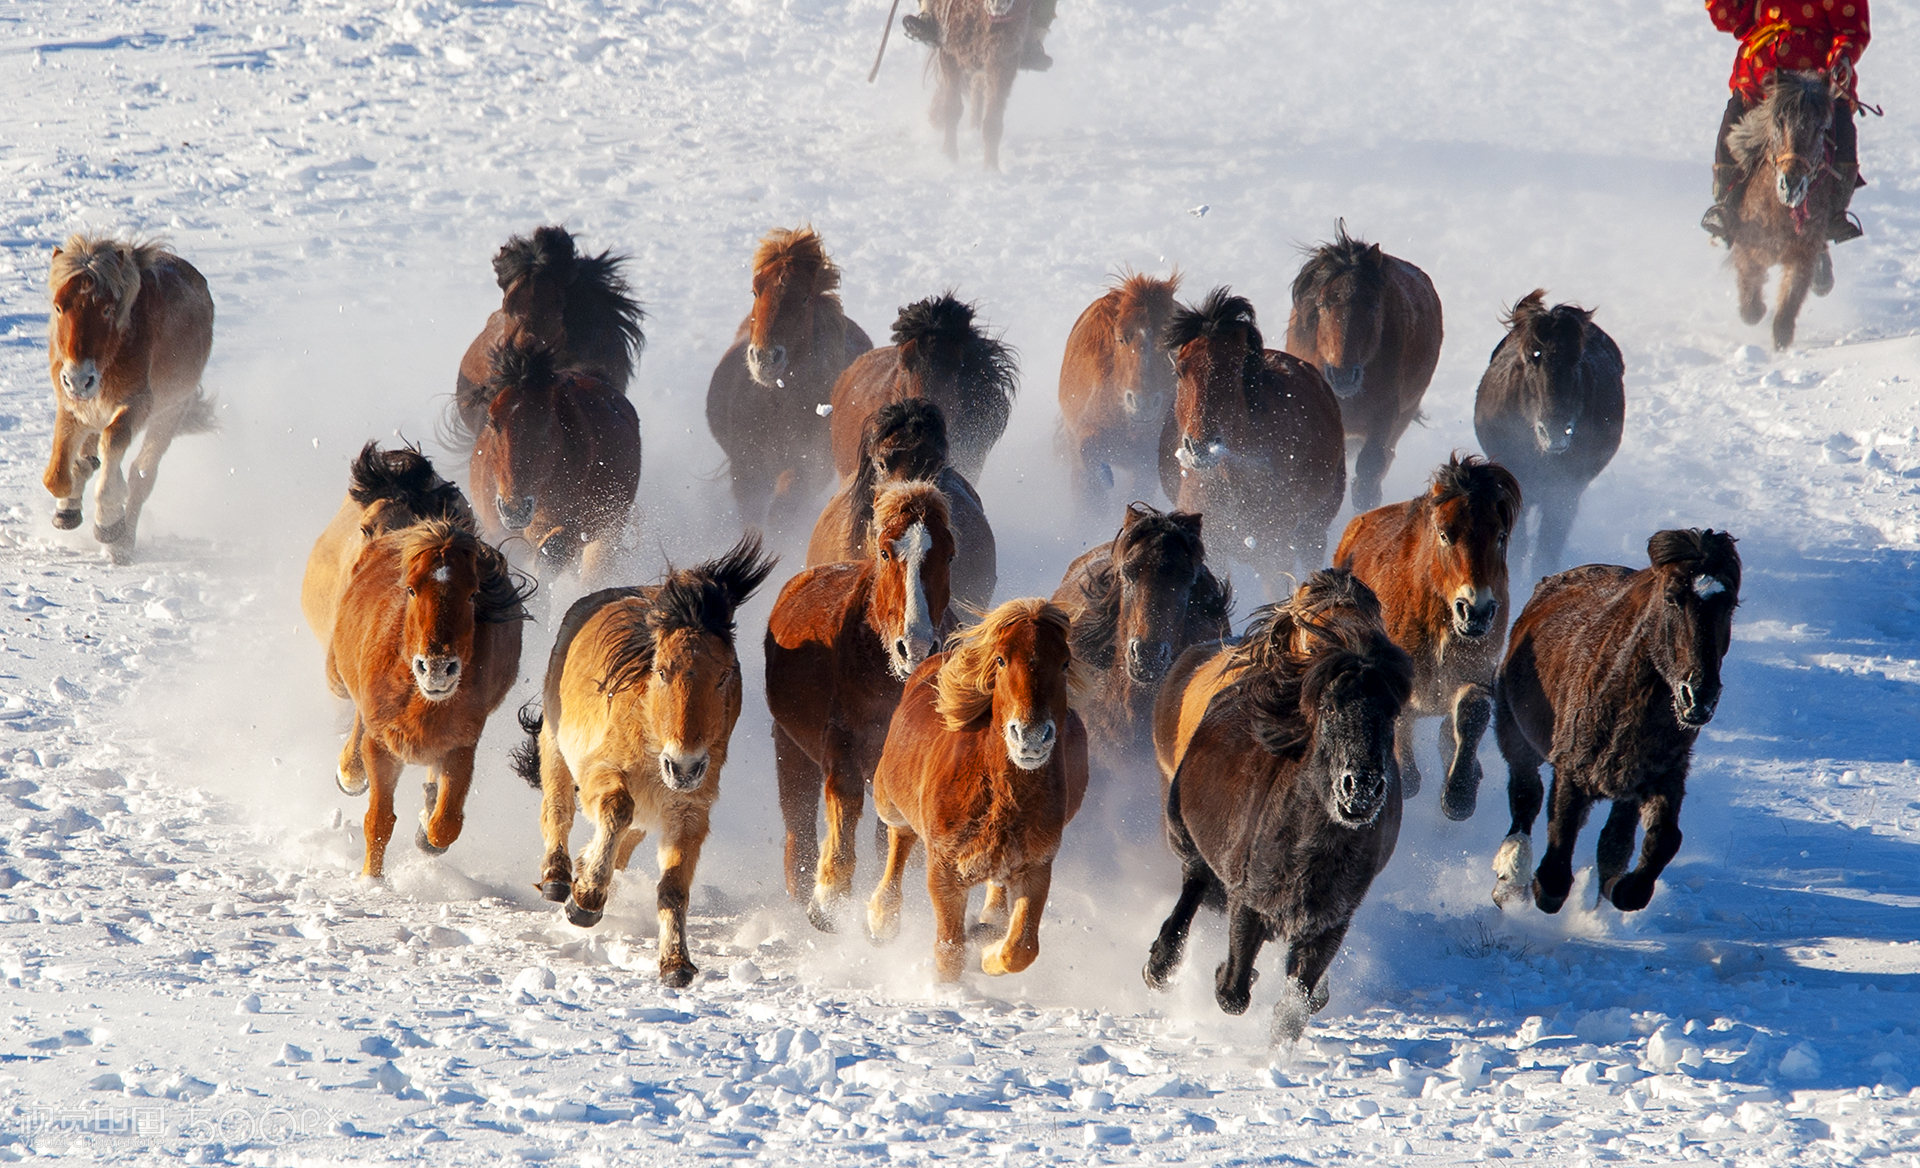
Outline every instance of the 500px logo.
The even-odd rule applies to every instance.
[[[329,1134],[341,1120],[340,1112],[325,1108],[252,1107],[237,1105],[215,1109],[112,1105],[82,1108],[37,1108],[24,1110],[19,1116],[22,1135],[80,1135],[238,1143],[272,1143],[298,1137]]]

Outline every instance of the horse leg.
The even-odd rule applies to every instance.
[[[1524,578],[1521,568],[1526,565],[1526,573],[1537,576],[1541,574],[1528,563],[1531,550],[1531,530],[1541,509],[1530,495],[1523,503],[1509,536],[1508,561],[1513,575]]]
[[[1330,998],[1327,983],[1327,972],[1342,943],[1351,919],[1341,921],[1317,934],[1297,940],[1290,947],[1287,959],[1288,978],[1280,999],[1275,1005],[1269,1031],[1273,1041],[1291,1043],[1303,1036],[1309,1016],[1324,1008]]]
[[[394,794],[402,767],[401,761],[382,747],[372,735],[362,735],[363,767],[369,776],[371,792],[363,823],[365,852],[362,875],[377,880],[383,877],[384,857],[397,817],[394,810]]]
[[[885,865],[880,883],[868,903],[868,930],[870,939],[877,945],[890,943],[898,933],[903,874],[918,838],[909,827],[902,825],[890,829]]]
[[[1010,894],[1012,907],[1005,936],[1001,941],[983,951],[981,965],[984,973],[995,976],[1020,972],[1029,967],[1038,955],[1040,920],[1050,886],[1051,866],[1049,862],[1034,865],[1014,877]]]
[[[645,830],[631,826],[616,844],[614,864],[616,870],[623,871],[628,869],[633,855],[639,845],[644,841],[646,834]]]
[[[428,806],[422,809],[416,843],[421,851],[436,855],[442,854],[458,839],[464,824],[464,804],[471,784],[475,750],[473,745],[465,745],[449,751],[434,768],[429,790]]]
[[[590,589],[601,587],[601,582],[613,579],[613,569],[618,556],[618,541],[616,532],[603,535],[586,543],[581,554],[580,570],[582,582]]]
[[[1677,853],[1682,841],[1682,833],[1678,825],[1682,793],[1676,790],[1669,794],[1656,795],[1645,800],[1640,807],[1640,820],[1645,836],[1639,862],[1634,869],[1619,877],[1607,893],[1614,906],[1623,911],[1636,911],[1645,907],[1650,901],[1658,876]]]
[[[1767,314],[1763,291],[1764,279],[1768,265],[1748,247],[1736,246],[1732,254],[1738,292],[1740,319],[1747,325],[1757,325]]]
[[[853,763],[850,750],[830,742],[827,752],[824,789],[826,829],[826,843],[820,854],[812,896],[808,908],[809,921],[823,932],[835,932],[833,916],[838,906],[850,894],[855,866],[855,834],[864,804],[865,773]]]
[[[1494,700],[1494,727],[1497,744],[1509,770],[1508,791],[1511,816],[1509,832],[1500,846],[1492,865],[1497,877],[1492,899],[1501,907],[1531,898],[1530,875],[1533,863],[1530,835],[1543,803],[1545,789],[1540,776],[1540,765],[1544,760],[1526,739],[1505,700],[1496,694]]]
[[[1772,337],[1775,350],[1784,350],[1792,344],[1799,314],[1807,296],[1815,267],[1814,256],[1810,254],[1795,254],[1783,263],[1778,293],[1778,303],[1772,325]]]
[[[1396,725],[1395,744],[1396,762],[1400,771],[1403,798],[1409,799],[1418,795],[1424,781],[1414,758],[1414,728],[1417,718],[1410,705],[1401,712]]]
[[[685,936],[685,922],[691,883],[709,826],[707,808],[696,806],[666,817],[658,850],[658,862],[661,874],[657,887],[657,908],[659,947],[659,975],[662,983],[676,988],[688,985],[699,971],[691,960]]]
[[[539,739],[542,794],[540,818],[545,854],[536,886],[547,901],[564,902],[570,898],[573,880],[572,865],[568,852],[568,839],[575,817],[576,791],[574,778],[551,733],[544,726]]]
[[[934,856],[929,850],[927,881],[936,927],[935,958],[935,976],[939,982],[950,983],[959,981],[964,964],[966,936],[965,922],[968,893],[968,886],[950,864]]]
[[[981,939],[994,934],[1006,935],[1009,917],[1008,891],[1004,883],[997,881],[989,881],[981,912],[970,932],[970,936]]]
[[[56,529],[69,530],[78,527],[81,521],[82,495],[87,481],[97,467],[98,459],[87,450],[97,440],[97,433],[90,430],[65,408],[57,406],[51,455],[42,481],[57,503],[51,522]]]
[[[1638,825],[1641,807],[1638,800],[1616,798],[1598,840],[1596,859],[1596,906],[1610,896],[1617,881],[1627,870]]]
[[[177,434],[181,419],[194,400],[190,394],[177,408],[162,416],[156,413],[147,426],[141,448],[131,464],[125,513],[124,545],[130,552],[135,539],[139,518],[156,482],[158,466]]]
[[[1191,924],[1215,878],[1203,865],[1191,865],[1185,874],[1176,904],[1163,923],[1150,951],[1142,976],[1151,989],[1164,990],[1182,960]]]
[[[821,769],[779,725],[775,724],[773,731],[778,796],[785,827],[785,870],[788,895],[795,904],[805,904],[811,890],[811,875],[819,861],[818,834],[818,810],[824,779]]]
[[[1363,513],[1380,506],[1382,492],[1382,483],[1393,459],[1394,451],[1390,439],[1391,421],[1370,429],[1355,459],[1352,487],[1352,500],[1356,513]]]
[[[1257,976],[1255,964],[1260,949],[1268,938],[1268,928],[1255,910],[1243,901],[1233,897],[1229,902],[1229,955],[1216,969],[1216,1000],[1222,1010],[1231,1016],[1245,1013],[1250,1001],[1251,987]]]
[[[962,77],[959,63],[946,51],[936,53],[938,77],[931,113],[931,122],[943,133],[943,151],[949,159],[957,161],[957,136],[962,107]]]
[[[1575,776],[1556,770],[1551,787],[1547,847],[1532,882],[1535,903],[1546,913],[1557,913],[1564,904],[1572,884],[1572,852],[1579,832],[1585,823],[1592,801]]]
[[[1000,64],[990,79],[985,76],[981,78],[980,88],[984,90],[982,130],[986,169],[996,172],[1000,171],[999,148],[1003,133],[1006,107],[1015,78],[1016,62],[1010,59]]]
[[[1566,542],[1578,510],[1581,488],[1560,488],[1549,490],[1541,501],[1539,530],[1535,544],[1533,565],[1537,574],[1557,570],[1562,561]]]
[[[565,907],[568,920],[576,926],[592,927],[602,918],[609,894],[616,847],[632,822],[635,806],[623,773],[602,763],[594,767],[580,783],[580,800],[596,828],[594,836],[577,860],[572,893]]]
[[[1477,796],[1483,773],[1478,757],[1478,747],[1492,716],[1492,688],[1484,683],[1470,683],[1459,688],[1454,695],[1450,710],[1441,725],[1441,756],[1449,760],[1445,785],[1441,800],[1442,813],[1450,820],[1463,821],[1471,818],[1477,806]]]
[[[356,708],[346,741],[339,754],[336,769],[336,784],[343,793],[350,796],[360,796],[368,790],[368,778],[362,753],[363,724]]]
[[[103,474],[96,488],[94,538],[107,547],[114,563],[124,563],[131,553],[133,533],[127,522],[129,491],[122,463],[146,412],[130,406],[122,410],[101,434],[98,445]]]

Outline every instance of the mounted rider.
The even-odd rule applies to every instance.
[[[1715,238],[1726,241],[1748,178],[1729,149],[1728,136],[1732,127],[1764,98],[1766,83],[1776,70],[1823,71],[1833,80],[1836,98],[1830,133],[1833,166],[1841,185],[1840,203],[1826,227],[1826,238],[1835,244],[1859,237],[1863,230],[1845,209],[1858,183],[1857,132],[1852,120],[1860,108],[1855,68],[1870,39],[1868,0],[1704,0],[1714,26],[1741,39],[1730,79],[1731,93],[1717,138],[1713,176],[1714,203],[1702,217],[1701,226]]]
[[[1057,0],[1031,0],[1028,34],[1019,68],[1034,71],[1046,71],[1054,61],[1044,50],[1045,38],[1055,18]],[[903,30],[910,39],[932,47],[939,47],[942,32],[932,10],[933,0],[919,0],[919,11],[902,17],[901,24]]]

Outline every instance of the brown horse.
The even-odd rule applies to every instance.
[[[1054,604],[1035,598],[1006,601],[916,669],[892,718],[873,782],[875,810],[890,830],[885,871],[868,905],[868,930],[875,941],[887,942],[897,935],[903,873],[916,842],[926,842],[929,891],[936,921],[935,972],[939,981],[958,981],[964,960],[967,898],[973,885],[990,884],[982,924],[1005,927],[1001,938],[982,953],[981,970],[990,975],[1017,973],[1031,965],[1039,950],[1039,925],[1065,826],[1079,810],[1088,785],[1087,733],[1069,704],[1079,684],[1070,647],[1070,617]]]
[[[1413,755],[1413,727],[1417,716],[1441,716],[1440,753],[1447,772],[1440,806],[1447,819],[1466,820],[1474,813],[1482,771],[1476,753],[1492,714],[1492,680],[1500,660],[1510,608],[1506,548],[1522,502],[1518,482],[1504,468],[1475,457],[1456,455],[1433,474],[1428,491],[1409,501],[1372,510],[1351,520],[1335,552],[1334,563],[1364,580],[1381,600],[1387,632],[1412,657],[1415,683],[1396,737],[1396,755],[1405,795],[1417,795],[1421,780]]]
[[[470,490],[477,501],[481,531],[492,541],[520,535],[535,552],[538,575],[548,580],[579,562],[584,579],[599,580],[609,567],[637,491],[641,470],[641,441],[637,414],[631,402],[607,383],[581,371],[557,371],[547,351],[516,340],[495,353],[492,374],[479,399],[487,409],[470,464]]]
[[[718,559],[688,570],[672,571],[656,586],[606,589],[575,602],[559,628],[546,672],[541,712],[523,711],[520,720],[530,739],[514,755],[515,771],[543,793],[541,822],[546,851],[537,886],[548,900],[565,901],[567,919],[588,928],[601,920],[615,867],[624,870],[649,827],[659,833],[657,903],[660,978],[665,985],[686,986],[696,974],[684,936],[688,898],[742,700],[742,684],[734,640],[734,613],[770,574],[776,560],[762,554],[758,536],[748,535]],[[567,849],[577,801],[595,826],[594,838],[573,866]]]
[[[620,271],[627,258],[606,251],[594,256],[576,251],[576,239],[561,226],[542,226],[528,236],[513,235],[494,256],[493,267],[503,302],[464,353],[457,376],[455,397],[443,440],[460,451],[468,450],[484,424],[493,351],[510,341],[527,340],[551,352],[558,367],[584,371],[624,395],[644,344],[644,312]]]
[[[158,243],[136,243],[107,236],[73,235],[52,251],[50,282],[52,304],[48,352],[56,409],[52,451],[42,482],[57,501],[52,525],[66,531],[81,524],[82,493],[94,470],[105,468],[95,492],[95,536],[117,564],[131,560],[140,514],[155,484],[159,462],[176,436],[214,429],[213,405],[198,385],[211,349],[214,307],[204,278],[193,266]],[[121,465],[136,436],[145,430],[145,439],[127,475]]]
[[[1809,290],[1822,297],[1832,290],[1832,273],[1825,228],[1847,195],[1841,175],[1834,165],[1830,136],[1835,100],[1833,80],[1826,74],[1780,70],[1769,76],[1764,99],[1729,132],[1728,147],[1749,179],[1729,229],[1731,260],[1736,272],[1742,321],[1753,326],[1765,316],[1764,280],[1775,265],[1783,268],[1771,334],[1775,349],[1786,349],[1793,341],[1798,316]]]
[[[1012,349],[986,334],[975,322],[975,309],[949,292],[904,306],[894,322],[891,346],[870,351],[850,364],[833,388],[829,422],[835,469],[843,478],[856,470],[860,437],[870,417],[888,402],[918,397],[939,405],[947,423],[953,464],[969,482],[978,483],[989,451],[1006,429],[1017,387],[1017,363]]]
[[[1430,278],[1417,266],[1349,236],[1341,219],[1333,240],[1312,249],[1292,284],[1292,303],[1285,350],[1319,368],[1339,401],[1346,437],[1361,442],[1352,474],[1352,498],[1356,511],[1368,511],[1381,503],[1381,483],[1392,462],[1399,439],[1416,417],[1438,361],[1443,335],[1441,304]]]
[[[822,510],[810,538],[805,563],[807,567],[858,559],[864,554],[872,521],[874,494],[882,484],[923,480],[935,482],[947,500],[956,551],[951,583],[953,602],[966,609],[983,612],[990,606],[997,581],[997,547],[978,492],[949,462],[945,421],[938,406],[923,399],[911,398],[885,405],[872,417],[863,433],[858,467]]]
[[[478,742],[489,714],[499,705],[517,677],[527,590],[516,584],[501,553],[451,521],[433,518],[370,539],[342,586],[326,664],[328,687],[355,702],[355,730],[342,752],[335,778],[347,789],[347,777],[357,774],[372,790],[365,818],[365,875],[379,878],[395,821],[393,798],[402,767],[410,763],[428,766],[431,775],[416,843],[426,853],[443,853],[459,836]]]
[[[810,921],[825,932],[834,929],[834,910],[850,893],[854,864],[854,828],[904,681],[932,652],[948,620],[951,562],[955,549],[946,499],[932,482],[886,485],[877,492],[867,552],[862,560],[805,569],[784,586],[770,616],[765,645],[766,692],[772,717],[780,805],[786,828],[785,867],[789,896],[808,905]],[[823,791],[826,803],[827,847],[819,847],[817,818]]]
[[[1533,899],[1546,913],[1558,912],[1572,888],[1572,847],[1594,801],[1610,799],[1613,806],[1597,842],[1597,893],[1622,911],[1637,911],[1649,903],[1659,874],[1678,851],[1683,836],[1677,824],[1694,742],[1717,708],[1742,569],[1733,537],[1721,531],[1663,530],[1648,540],[1649,568],[1591,564],[1543,579],[1516,621],[1496,686],[1495,732],[1508,766],[1512,824],[1494,862],[1497,904]],[[1554,766],[1547,850],[1532,878],[1531,829],[1544,801],[1540,763]],[[1628,871],[1637,826],[1646,833],[1638,864]]]
[[[1175,378],[1159,341],[1173,313],[1180,276],[1177,272],[1167,279],[1131,273],[1120,279],[1081,313],[1068,337],[1060,375],[1059,402],[1062,417],[1060,445],[1070,467],[1076,498],[1085,514],[1102,511],[1117,471],[1129,477],[1136,493],[1144,494],[1155,479],[1158,442],[1174,401]]]
[[[753,256],[752,307],[711,377],[705,410],[711,433],[726,454],[734,498],[743,521],[781,531],[804,521],[807,510],[833,477],[828,423],[817,411],[848,364],[873,347],[868,335],[845,315],[839,297],[840,273],[812,228],[770,231],[759,243]]]
[[[1328,528],[1343,500],[1346,479],[1340,405],[1319,371],[1294,356],[1265,348],[1252,305],[1223,286],[1212,291],[1199,308],[1180,307],[1169,324],[1162,343],[1172,355],[1177,381],[1175,407],[1162,432],[1159,463],[1163,486],[1180,510],[1204,513],[1216,537],[1224,533],[1240,549],[1234,553],[1257,567],[1271,595],[1279,575],[1298,567],[1309,570],[1322,566]]]
[[[1005,110],[1029,34],[1031,0],[933,0],[932,13],[941,31],[939,46],[934,50],[928,68],[936,73],[937,86],[929,118],[943,136],[943,148],[949,159],[958,159],[957,131],[964,105],[972,103],[972,125],[982,133],[985,168],[999,171],[999,145],[1003,131]]]

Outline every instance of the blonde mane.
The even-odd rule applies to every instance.
[[[805,273],[809,275],[811,290],[816,295],[837,300],[837,290],[840,285],[840,273],[827,254],[820,238],[810,226],[797,229],[774,229],[761,239],[755,249],[752,266],[756,293],[760,286],[762,276],[780,269],[779,278],[783,280],[790,274]]]
[[[999,647],[1010,629],[1026,621],[1058,636],[1070,648],[1071,619],[1065,610],[1040,597],[1010,600],[991,610],[976,624],[954,634],[948,643],[948,656],[937,673],[935,707],[949,731],[960,732],[991,712],[992,683]],[[1077,706],[1086,689],[1079,661],[1070,657],[1067,680],[1070,704]]]
[[[163,242],[155,240],[141,242],[119,239],[111,236],[73,233],[53,257],[50,276],[50,294],[55,295],[77,276],[88,277],[97,295],[109,298],[115,305],[116,329],[125,329],[130,321],[144,273],[160,260],[172,254]]]
[[[947,500],[937,485],[931,480],[916,480],[910,482],[887,484],[877,489],[873,504],[873,518],[868,530],[865,553],[867,559],[878,559],[884,532],[898,532],[917,521],[939,526],[951,532],[951,518]]]

